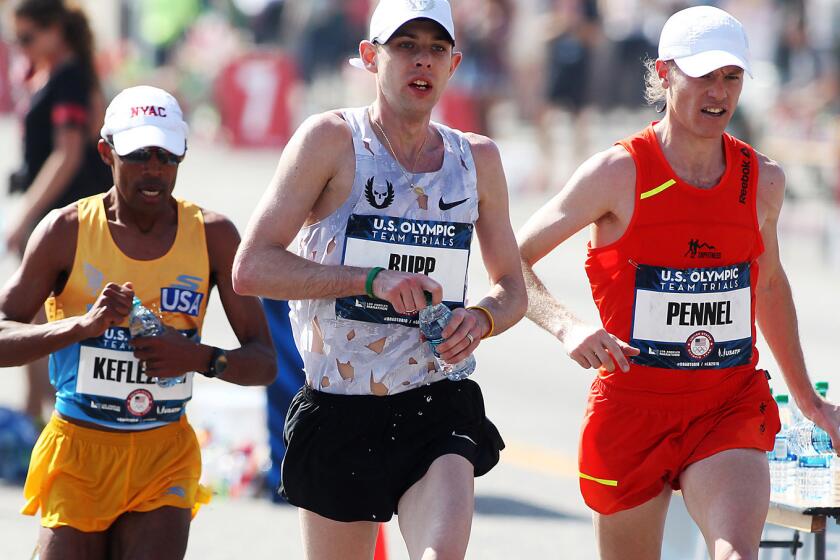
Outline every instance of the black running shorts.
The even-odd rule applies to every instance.
[[[292,504],[337,521],[388,521],[397,510],[399,498],[423,476],[436,459],[449,453],[463,456],[473,464],[475,476],[481,476],[497,464],[504,443],[495,426],[486,418],[482,393],[477,383],[470,380],[455,382],[445,380],[391,396],[327,394],[304,386],[295,396],[287,413],[284,436],[287,448],[282,467],[280,493]]]

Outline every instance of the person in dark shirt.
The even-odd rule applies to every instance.
[[[23,0],[15,6],[14,21],[16,41],[29,63],[28,84],[33,93],[24,119],[23,166],[10,177],[10,191],[23,193],[22,205],[16,215],[11,216],[8,228],[3,234],[7,249],[21,254],[33,228],[51,209],[64,207],[78,199],[107,190],[112,183],[109,169],[103,164],[97,152],[98,126],[104,116],[104,99],[93,62],[93,39],[86,15],[78,8],[67,6],[63,0]],[[29,386],[25,409],[34,419],[41,419],[45,409],[51,408],[51,396],[45,359],[27,367]],[[42,312],[35,322],[45,322]]]
[[[16,6],[14,23],[17,42],[30,64],[28,80],[33,91],[24,120],[23,165],[13,176],[10,188],[24,193],[23,209],[13,220],[5,236],[6,245],[11,250],[21,252],[32,228],[50,209],[62,207],[80,198],[105,191],[111,184],[108,170],[98,156],[96,149],[98,131],[95,123],[100,122],[104,103],[93,61],[93,39],[86,16],[79,9],[66,6],[63,0],[24,0]]]

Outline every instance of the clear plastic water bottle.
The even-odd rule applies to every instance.
[[[800,457],[805,456],[826,455],[830,456],[834,454],[832,442],[828,434],[822,429],[809,420],[805,420],[791,427],[788,433],[788,446],[793,453]]]
[[[135,296],[132,303],[132,308],[128,316],[129,330],[132,338],[139,337],[148,337],[157,336],[163,333],[165,329],[159,317],[150,310],[144,306],[139,298]],[[185,375],[168,378],[157,378],[157,385],[164,388],[173,386],[179,383],[184,383],[186,379]]]
[[[814,455],[812,456],[804,456],[799,458],[796,479],[797,492],[803,500],[820,502],[831,499],[833,494],[833,473],[831,467],[831,455]]]
[[[828,434],[812,422],[806,420],[795,425],[788,431],[788,445],[791,451],[798,456],[798,465],[796,477],[797,492],[803,500],[812,501],[822,501],[832,498],[834,489],[833,479],[834,475],[832,467],[833,447],[831,440]]]
[[[456,364],[450,364],[441,359],[435,348],[445,340],[441,335],[452,316],[450,309],[442,303],[433,305],[431,295],[426,293],[427,307],[419,311],[419,327],[429,344],[438,364],[449,380],[458,381],[465,379],[475,371],[476,361],[473,355]]]
[[[780,394],[775,398],[779,411],[782,427],[775,437],[774,449],[768,453],[768,459],[771,483],[771,493],[778,495],[783,495],[793,490],[795,483],[797,460],[796,456],[789,449],[787,438],[788,432],[792,424],[792,412],[787,395]]]
[[[781,425],[780,433],[785,433],[794,425],[798,422],[798,410],[794,410],[794,405],[790,401],[789,396],[785,394],[780,394],[774,397],[778,408]]]

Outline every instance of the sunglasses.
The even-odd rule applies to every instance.
[[[177,165],[183,161],[184,155],[179,156],[160,148],[154,147],[145,147],[131,152],[124,155],[115,154],[122,160],[129,163],[138,164],[149,162],[155,153],[159,162],[165,165]],[[113,150],[114,145],[108,141]]]
[[[22,47],[27,47],[33,43],[35,39],[35,35],[33,31],[28,33],[23,33],[17,36],[16,39],[17,44]]]

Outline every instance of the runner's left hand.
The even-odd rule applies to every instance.
[[[176,377],[191,371],[201,371],[207,364],[201,362],[200,345],[174,329],[167,327],[165,332],[159,336],[134,338],[131,342],[134,352],[134,357],[145,362],[145,376],[150,377]]]
[[[840,406],[834,404],[824,399],[820,399],[811,406],[809,411],[802,407],[802,412],[816,424],[828,433],[832,441],[834,450],[836,454],[840,455]]]
[[[482,327],[480,321],[486,321],[481,312],[462,308],[452,310],[452,317],[443,330],[442,335],[445,341],[436,347],[441,359],[450,364],[456,364],[466,359],[472,354],[479,344],[482,336],[488,327]]]

